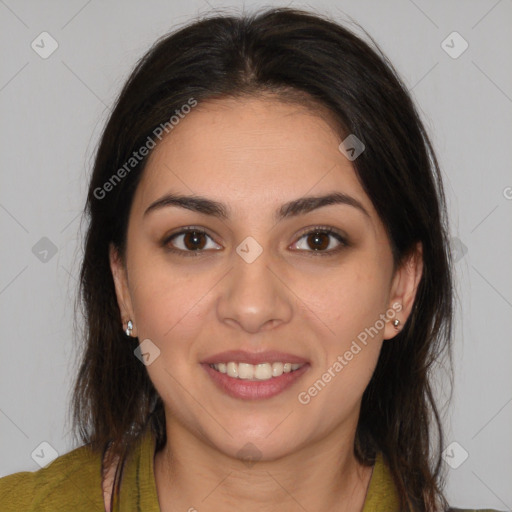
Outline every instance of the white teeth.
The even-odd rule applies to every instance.
[[[276,362],[272,364],[272,376],[275,377],[282,375],[283,371],[283,363],[277,362]]]
[[[277,362],[271,363],[262,363],[255,365],[244,363],[229,362],[225,363],[211,364],[210,366],[221,373],[227,374],[229,377],[242,379],[243,380],[268,380],[274,377],[278,377],[285,373],[289,373],[302,367],[304,364],[297,364]]]
[[[272,366],[268,363],[264,363],[256,365],[254,373],[254,377],[259,380],[267,380],[271,378],[272,378]]]
[[[254,366],[250,364],[244,363],[239,363],[238,366],[238,378],[246,380],[250,380],[254,378]]]
[[[227,365],[227,374],[231,377],[236,378],[239,376],[238,371],[238,365],[234,362],[229,362]]]

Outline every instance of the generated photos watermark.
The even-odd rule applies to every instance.
[[[370,327],[366,328],[357,335],[357,340],[353,340],[349,349],[342,355],[338,355],[337,359],[329,367],[308,389],[299,393],[297,398],[300,404],[305,405],[309,404],[312,398],[318,395],[326,386],[334,378],[343,370],[356,355],[360,353],[363,347],[367,345],[368,337],[373,338],[384,328],[386,323],[394,319],[397,313],[402,310],[402,304],[398,303],[394,303],[385,313],[379,315],[379,319]],[[361,348],[360,342],[363,346]]]
[[[95,188],[93,193],[95,198],[99,200],[103,199],[111,191],[142,161],[157,144],[155,139],[162,140],[163,136],[170,132],[198,103],[194,98],[189,98],[186,104],[175,110],[175,115],[170,116],[169,120],[159,125],[153,130],[152,135],[148,136],[144,144],[138,150],[134,151],[128,160],[100,187]]]

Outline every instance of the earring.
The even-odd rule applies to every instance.
[[[398,330],[399,328],[400,321],[397,319],[396,318],[393,322],[394,327]]]
[[[127,336],[131,336],[132,331],[133,327],[133,324],[131,320],[128,320],[127,325],[127,330],[126,328],[125,332]]]

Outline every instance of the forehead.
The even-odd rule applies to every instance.
[[[199,104],[181,120],[153,151],[149,158],[135,198],[138,208],[143,208],[170,189],[185,194],[196,194],[232,204],[237,209],[261,208],[266,201],[283,202],[310,194],[320,194],[337,190],[354,196],[371,211],[372,205],[358,180],[352,164],[338,149],[341,138],[332,119],[325,116],[325,111],[314,112],[311,108],[266,98],[243,98],[208,101]]]

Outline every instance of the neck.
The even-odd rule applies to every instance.
[[[161,512],[190,511],[212,512],[216,511],[233,512],[242,509],[248,512],[258,512],[263,509],[269,512],[295,512],[299,510],[334,511],[339,512],[362,511],[373,468],[360,465],[353,454],[353,437],[346,440],[338,433],[276,460],[254,462],[244,461],[228,456],[202,441],[181,426],[171,421],[167,426],[167,443],[155,456],[155,476]]]

